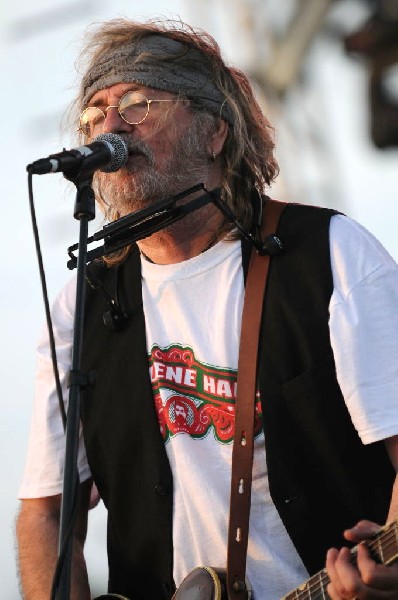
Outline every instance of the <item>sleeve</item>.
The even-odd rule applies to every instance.
[[[19,498],[39,498],[62,493],[64,456],[65,452],[65,438],[55,385],[47,330],[46,326],[42,332],[38,343],[34,402],[28,448],[24,472],[19,491]],[[54,333],[60,377],[66,406],[68,402],[68,393],[66,383],[66,377],[70,367],[73,336],[73,327],[76,281],[74,277],[62,290],[55,301],[52,311]],[[78,468],[81,482],[88,479],[90,474],[81,432],[78,454]]]
[[[353,422],[363,443],[368,444],[398,434],[398,266],[379,242],[365,229],[354,221],[342,216],[334,216],[331,221],[330,235],[331,262],[334,288],[330,304],[330,332],[336,367],[337,378]]]

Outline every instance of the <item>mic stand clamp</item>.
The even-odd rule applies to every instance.
[[[241,234],[245,238],[252,244],[260,255],[273,255],[281,253],[284,249],[281,240],[274,234],[267,236],[263,241],[258,227],[255,235],[250,231],[245,230],[236,218],[233,212],[222,199],[220,187],[208,191],[202,182],[174,196],[167,197],[145,208],[125,216],[104,226],[103,228],[88,239],[88,244],[104,240],[103,245],[88,251],[86,257],[88,262],[114,252],[134,242],[142,239],[179,220],[191,212],[197,210],[211,201],[223,214],[227,220],[234,224]],[[79,249],[80,256],[80,244],[75,244],[68,248],[69,260],[67,264],[68,268],[72,270],[77,267],[77,258],[74,252]],[[182,205],[175,204],[180,200],[201,190],[205,193]]]

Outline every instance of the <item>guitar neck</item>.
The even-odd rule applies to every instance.
[[[371,540],[365,543],[367,546],[373,559],[382,564],[388,565],[394,562],[398,559],[398,521],[394,522],[386,526]],[[327,600],[329,597],[326,591],[327,586],[330,581],[325,569],[323,569],[297,588],[282,598],[281,600]],[[356,560],[357,546],[351,550],[353,563]]]

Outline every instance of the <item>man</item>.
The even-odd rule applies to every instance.
[[[81,492],[73,560],[72,598],[90,598],[83,554],[90,494],[93,479],[108,510],[109,591],[138,600],[170,598],[174,588],[197,565],[225,567],[238,354],[247,256],[251,249],[213,204],[208,204],[187,217],[107,259],[108,267],[92,267],[88,277],[97,278],[127,316],[126,326],[118,332],[104,328],[101,315],[109,308],[98,290],[87,289],[83,370],[96,370],[97,382],[82,402],[83,440],[78,451]],[[276,600],[323,567],[326,550],[330,598],[398,598],[398,567],[376,565],[363,545],[354,564],[344,543],[343,530],[366,518],[344,535],[354,543],[372,537],[381,522],[398,517],[393,481],[398,464],[398,413],[396,399],[398,345],[397,334],[398,267],[372,236],[355,223],[328,210],[290,205],[283,213],[278,232],[287,251],[273,258],[260,336],[253,481],[247,571],[255,600]],[[88,42],[83,55],[88,62],[79,95],[80,129],[88,141],[103,131],[117,133],[129,144],[128,165],[114,174],[96,173],[94,183],[97,199],[110,221],[202,182],[209,191],[221,186],[223,199],[244,229],[253,232],[264,190],[277,174],[270,125],[262,114],[245,75],[224,63],[214,39],[183,25],[116,20],[103,25]],[[56,556],[64,440],[52,382],[46,339],[40,344],[37,398],[26,472],[21,489],[22,504],[17,527],[22,586],[27,600],[48,597]],[[53,311],[59,363],[64,378],[69,368],[73,324],[74,282],[60,294]],[[182,405],[187,416],[182,424],[177,411]]]

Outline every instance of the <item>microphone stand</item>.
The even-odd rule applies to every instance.
[[[78,508],[78,479],[77,460],[79,437],[81,391],[89,385],[89,376],[81,372],[81,362],[86,282],[86,262],[88,231],[88,222],[95,218],[95,204],[94,193],[91,186],[92,182],[92,174],[79,173],[70,177],[64,176],[74,183],[77,189],[74,211],[74,218],[80,221],[79,246],[79,255],[77,261],[77,283],[71,368],[68,385],[69,389],[69,400],[66,424],[66,442],[63,487],[61,507],[59,542],[59,548],[60,574],[57,600],[69,600],[73,544],[73,528]]]

